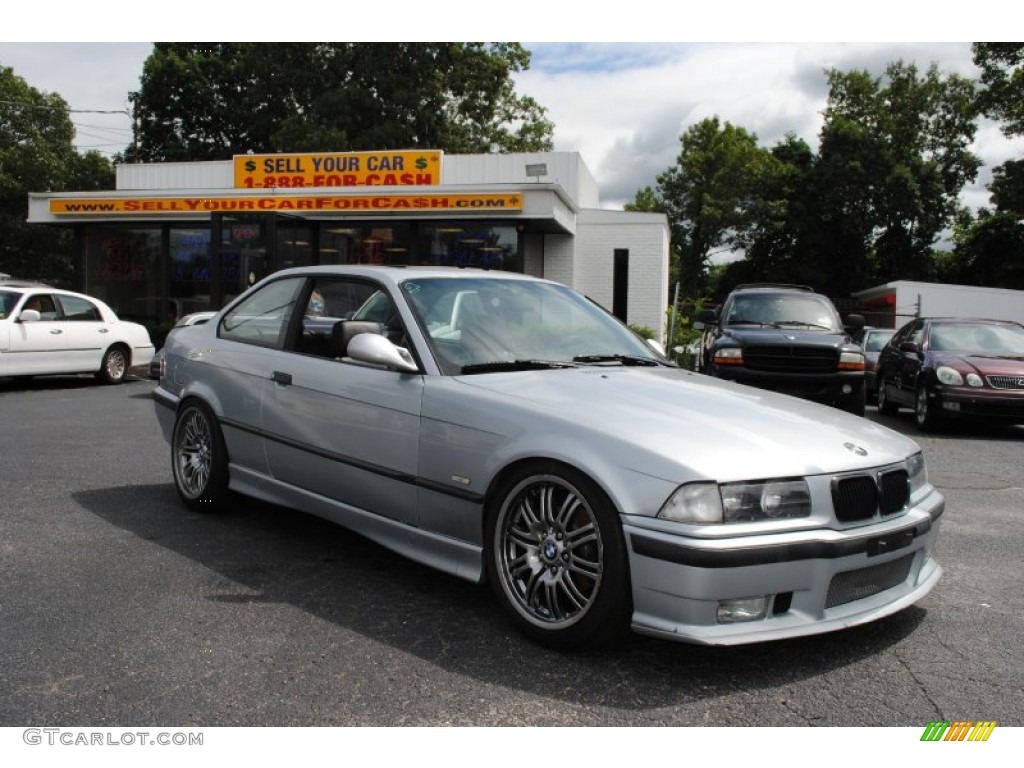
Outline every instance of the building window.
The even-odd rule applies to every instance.
[[[514,225],[488,222],[463,221],[422,224],[419,228],[419,241],[418,245],[419,263],[438,266],[474,267],[519,272],[523,272],[522,258],[516,229]]]
[[[211,234],[208,226],[200,227],[171,227],[169,235],[170,275],[168,297],[168,319],[175,320],[187,314],[211,309]]]
[[[628,310],[629,266],[629,249],[614,249],[613,276],[613,296],[612,313],[623,322],[627,322]]]
[[[98,225],[85,229],[85,272],[83,290],[108,304],[121,317],[138,321],[159,320],[163,316],[161,296],[161,227],[134,227]]]
[[[405,265],[412,263],[412,253],[411,226],[406,222],[381,224],[377,223],[321,222],[319,258],[319,264],[372,264]]]

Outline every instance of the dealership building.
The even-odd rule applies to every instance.
[[[578,289],[627,322],[663,332],[668,293],[669,231],[665,215],[602,209],[597,183],[577,152],[447,155],[439,151],[400,150],[379,152],[242,155],[223,161],[118,165],[115,191],[35,193],[29,195],[29,222],[74,229],[75,289],[103,299],[125,318],[160,324],[193,311],[219,308],[260,279],[278,270],[294,266],[341,264],[439,265],[507,270],[554,280]]]

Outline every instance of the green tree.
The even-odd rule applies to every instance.
[[[140,128],[137,158],[148,161],[220,160],[245,152],[365,150],[429,147],[456,153],[488,152],[495,146],[504,151],[541,151],[551,149],[553,128],[544,109],[532,98],[515,93],[511,74],[529,68],[530,53],[518,43],[158,43],[144,65],[140,91],[133,94]],[[127,148],[125,155],[132,158],[136,149]]]
[[[68,230],[27,224],[29,192],[101,189],[113,187],[114,174],[110,162],[96,152],[80,155],[73,146],[75,130],[70,118],[68,105],[58,94],[43,93],[31,87],[9,67],[0,66],[0,233],[0,271],[22,278],[36,279],[60,285],[69,285],[72,276],[71,235]]]
[[[1007,136],[1024,135],[1024,42],[984,42],[972,44],[973,61],[981,71],[981,90],[977,101],[983,114],[1003,124],[1002,129]]]
[[[828,72],[829,93],[814,186],[820,206],[812,220],[823,222],[818,237],[822,249],[837,243],[840,252],[829,255],[844,269],[832,276],[849,292],[876,281],[934,278],[936,269],[931,247],[952,221],[963,186],[974,179],[981,161],[968,150],[976,131],[975,88],[971,81],[958,75],[943,76],[934,64],[922,76],[915,65],[897,61],[887,67],[883,78],[873,78],[866,72]]]
[[[679,255],[680,278],[684,295],[690,297],[703,296],[707,287],[707,272],[711,256],[715,249],[734,247],[740,242],[739,234],[749,225],[754,196],[761,178],[773,168],[774,159],[768,151],[758,146],[756,135],[713,116],[694,125],[680,136],[681,148],[676,164],[657,176],[656,205],[668,216],[673,244]],[[638,193],[635,205],[650,203],[648,192]]]
[[[1024,289],[1024,224],[1019,213],[997,212],[981,209],[976,219],[965,210],[953,230],[956,248],[947,270],[943,277],[951,282],[963,284],[1018,289]]]

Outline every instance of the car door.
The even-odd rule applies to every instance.
[[[894,401],[911,406],[915,403],[917,385],[922,365],[924,353],[923,345],[925,333],[925,320],[916,320],[904,332],[901,331],[899,340],[894,343],[896,358],[894,365],[894,379],[895,391],[893,395]],[[915,345],[913,349],[903,347],[907,343]]]
[[[61,316],[58,323],[64,342],[64,356],[69,370],[84,371],[96,371],[100,368],[103,356],[112,341],[111,329],[97,306],[83,297],[61,294],[57,294],[56,298],[61,309]]]
[[[67,343],[62,322],[58,318],[59,312],[52,293],[29,293],[15,315],[14,322],[10,324],[9,354],[5,355],[4,375],[27,375],[72,372],[74,368],[68,365],[66,350]],[[23,320],[20,314],[30,309],[39,312],[40,320]]]
[[[267,374],[263,387],[262,428],[269,467],[275,479],[353,507],[415,526],[417,519],[418,440],[423,386],[423,376],[358,363],[345,356],[345,334],[354,328],[379,332],[401,344],[404,334],[396,313],[389,312],[384,323],[345,319],[377,292],[386,289],[369,281],[334,277],[316,278],[306,290],[305,313],[292,321],[290,342]]]

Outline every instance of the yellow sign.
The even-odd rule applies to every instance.
[[[129,214],[159,216],[177,214],[286,211],[291,212],[319,212],[364,213],[400,211],[506,212],[519,211],[522,207],[522,195],[514,194],[474,194],[370,195],[274,195],[222,197],[145,197],[110,199],[50,199],[49,204],[50,213],[56,215],[94,215]]]
[[[377,152],[235,155],[234,160],[234,184],[236,188],[303,188],[369,186],[434,186],[440,184],[442,151],[433,150],[401,150]]]

